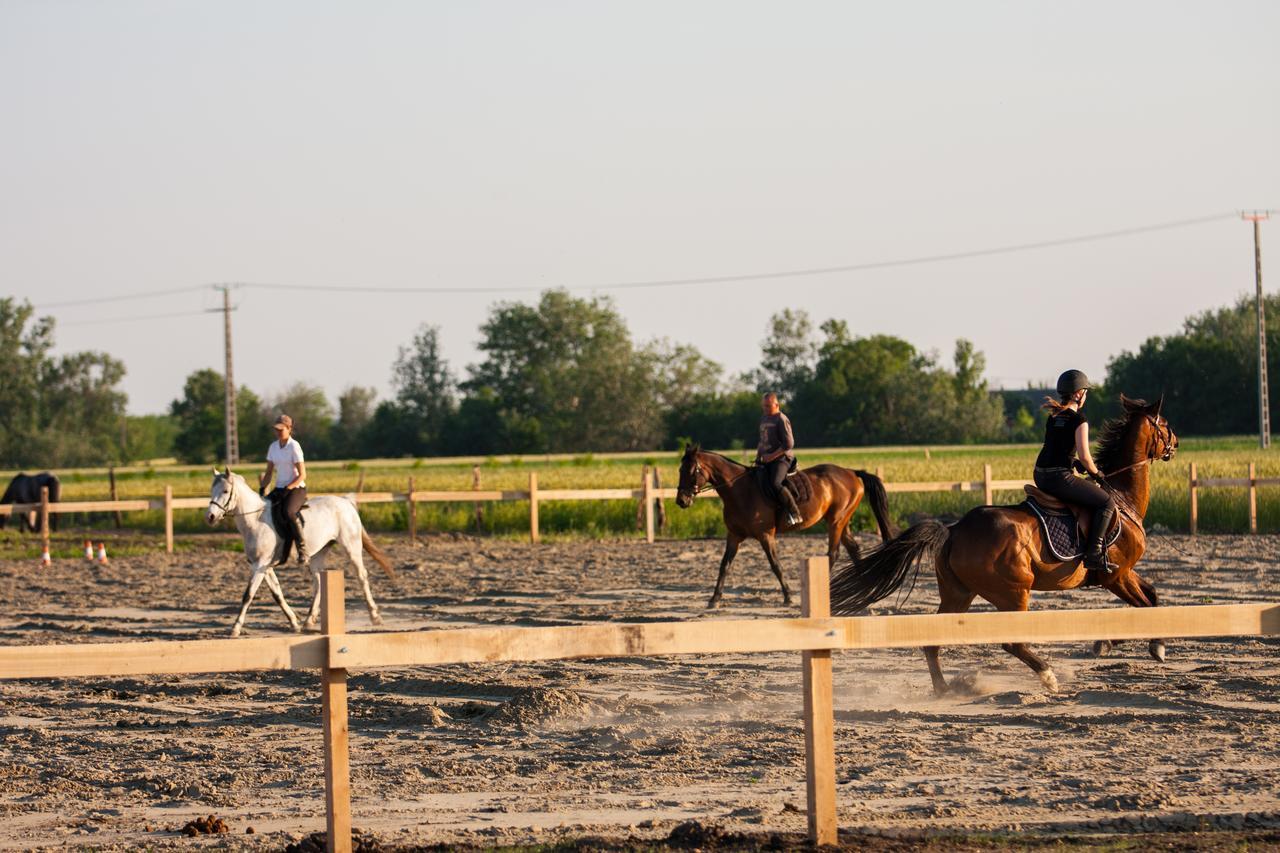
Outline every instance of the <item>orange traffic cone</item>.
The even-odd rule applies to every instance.
[[[40,563],[41,566],[51,566],[52,562],[49,547],[46,543],[42,549],[42,553]]]
[[[89,540],[85,540],[84,545],[84,556],[86,561],[92,562],[95,558],[92,542]]]
[[[98,546],[97,557],[97,563],[104,565],[108,564],[108,559],[104,542],[100,542]]]

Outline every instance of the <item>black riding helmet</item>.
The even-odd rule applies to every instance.
[[[1058,395],[1064,400],[1080,390],[1092,387],[1085,373],[1079,370],[1072,369],[1061,374],[1057,381],[1056,388]]]

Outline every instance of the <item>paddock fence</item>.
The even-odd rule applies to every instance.
[[[408,477],[406,491],[362,492],[363,476],[352,494],[359,504],[406,503],[407,531],[411,540],[417,540],[417,505],[425,503],[474,504],[478,519],[485,503],[527,502],[530,541],[540,542],[539,505],[555,501],[638,501],[637,523],[644,530],[647,543],[654,543],[658,525],[665,517],[664,500],[676,498],[677,489],[662,488],[657,469],[644,465],[640,488],[566,489],[540,489],[536,470],[529,473],[527,490],[481,490],[478,468],[474,470],[472,490],[416,490],[413,476]],[[174,497],[172,486],[165,485],[162,497],[120,500],[50,502],[45,488],[38,503],[0,504],[0,515],[11,516],[35,512],[47,546],[49,537],[49,515],[72,513],[115,513],[118,520],[121,513],[163,511],[166,552],[174,552],[174,511],[207,508],[208,497]],[[1195,461],[1188,468],[1189,531],[1193,535],[1198,535],[1200,491],[1207,488],[1246,488],[1249,533],[1258,533],[1257,494],[1259,487],[1280,486],[1280,477],[1258,478],[1255,463],[1249,463],[1244,478],[1199,478]],[[991,464],[984,464],[982,480],[895,482],[885,480],[882,467],[874,470],[889,493],[980,492],[984,506],[993,504],[996,491],[1021,492],[1029,479],[993,479]],[[713,490],[698,494],[699,499],[718,498]]]
[[[800,652],[808,835],[815,846],[838,842],[832,656],[833,650],[1029,642],[1087,642],[1099,638],[1122,639],[1280,635],[1280,603],[1223,605],[831,618],[827,557],[808,558],[802,579],[801,618],[706,620],[514,628],[508,627],[348,634],[346,630],[344,577],[341,570],[327,570],[323,577],[321,635],[238,639],[12,646],[0,647],[0,679],[52,679],[279,670],[318,671],[321,695],[327,841],[329,851],[351,851],[351,796],[347,677],[352,669],[599,658],[745,653]]]

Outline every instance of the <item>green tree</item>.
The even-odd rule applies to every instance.
[[[784,401],[792,401],[813,377],[819,348],[813,337],[812,323],[806,311],[785,309],[771,316],[767,326],[766,337],[760,344],[762,354],[760,367],[751,376],[757,390],[762,393],[771,391],[780,395]]]
[[[184,383],[183,396],[170,404],[170,413],[177,423],[178,431],[174,441],[175,452],[181,461],[189,463],[213,463],[226,459],[224,379],[220,373],[211,369],[202,369],[189,375]],[[264,414],[260,399],[249,389],[242,386],[237,391],[237,436],[242,458],[251,462],[265,456],[265,450],[271,440],[268,421]]]
[[[335,413],[322,388],[301,383],[295,383],[283,392],[273,397],[264,412],[265,418],[272,423],[280,413],[288,414],[294,422],[293,431],[298,441],[303,445],[306,456],[314,459],[333,458],[332,432]]]
[[[376,392],[375,388],[360,386],[349,386],[340,394],[338,402],[338,417],[333,429],[334,455],[342,457],[355,457],[363,454],[363,434],[373,417]]]
[[[124,364],[101,352],[78,352],[55,358],[50,355],[54,342],[52,318],[35,319],[31,306],[6,296],[0,299],[0,464],[13,467],[55,467],[109,463],[122,457],[121,428],[124,424],[126,397],[117,387],[125,375]]]
[[[482,397],[496,419],[492,428],[506,430],[508,438],[523,434],[532,444],[519,449],[526,452],[645,449],[655,447],[662,436],[662,412],[652,404],[652,361],[634,347],[624,321],[608,299],[578,299],[561,290],[545,292],[536,306],[504,302],[495,307],[481,330],[484,361],[469,368],[469,379],[461,385],[470,397]]]
[[[126,417],[124,449],[121,460],[126,463],[168,458],[175,456],[175,442],[178,431],[178,425],[172,415],[156,415],[130,416]]]

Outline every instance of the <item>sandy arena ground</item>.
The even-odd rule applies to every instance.
[[[922,656],[915,649],[839,654],[835,657],[840,825],[851,830],[996,830],[1070,832],[1225,830],[1280,826],[1280,643],[1274,637],[1170,642],[1166,665],[1148,659],[1144,643],[1126,643],[1109,659],[1093,659],[1084,645],[1043,647],[1063,685],[1050,696],[1027,668],[995,647],[944,650],[947,673],[967,687],[957,695],[934,699]],[[350,684],[354,824],[386,843],[516,843],[589,835],[664,838],[686,818],[750,832],[803,832],[805,822],[799,655],[774,654],[441,667],[354,673]],[[324,826],[317,678],[308,672],[0,683],[0,849],[55,846],[276,849]],[[398,590],[379,572],[373,582],[390,630],[790,615],[758,550],[743,547],[719,612],[704,611],[721,548],[720,542],[588,542],[535,546],[499,540],[436,537],[415,545],[381,538],[401,576]],[[24,644],[222,637],[233,620],[247,574],[239,555],[212,550],[117,559],[100,569],[66,560],[43,572],[28,562],[0,562],[0,643]],[[1280,537],[1155,537],[1143,566],[1168,605],[1280,600]],[[260,637],[288,627],[264,587],[245,633]],[[1120,606],[1102,591],[1037,595],[1037,608]],[[196,816],[222,816],[231,835],[192,841],[173,832]],[[786,539],[781,553],[794,589],[801,557],[821,551],[819,539]],[[291,603],[304,610],[310,587],[301,568],[281,573]],[[923,577],[906,610],[931,613],[937,600],[932,577]],[[368,631],[369,619],[349,577],[348,626]]]

